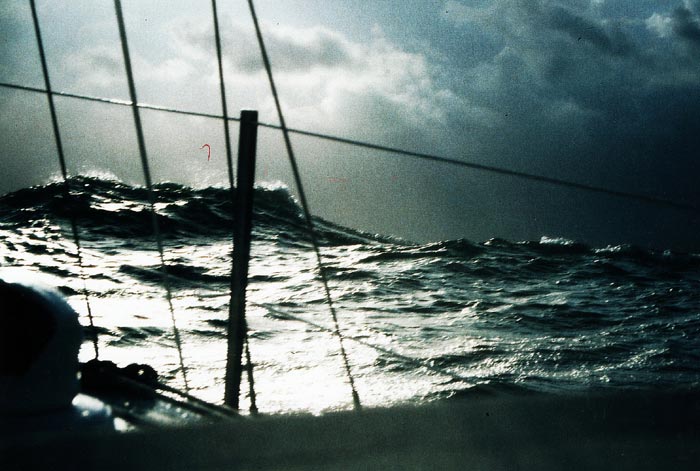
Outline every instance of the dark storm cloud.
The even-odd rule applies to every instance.
[[[471,70],[461,89],[463,95],[476,97],[475,101],[505,117],[490,139],[496,141],[496,133],[502,137],[496,149],[513,157],[524,154],[538,155],[531,164],[546,170],[552,166],[579,170],[589,164],[595,173],[615,175],[634,160],[662,163],[671,160],[677,166],[690,168],[695,162],[693,146],[698,141],[691,129],[699,121],[691,111],[700,96],[700,68],[697,60],[685,54],[678,40],[661,48],[662,40],[649,34],[643,22],[614,21],[580,5],[575,8],[558,2],[506,1],[493,8],[491,16],[492,31],[505,37],[504,48],[490,60]],[[678,11],[692,12],[683,6],[674,11],[674,32],[683,24],[684,38],[693,37],[695,14],[678,16]],[[655,176],[649,172],[636,176],[650,188],[656,186]],[[698,194],[685,186],[688,196]],[[620,180],[629,179],[622,173]]]
[[[618,30],[609,32],[601,25],[591,20],[577,14],[561,6],[546,6],[533,3],[532,14],[534,21],[554,30],[564,32],[573,40],[588,42],[603,53],[617,55],[624,55],[631,52],[632,46],[624,33]]]
[[[698,10],[688,2],[665,5],[658,1],[654,10],[621,12],[616,16],[607,15],[599,2],[505,1],[492,3],[474,14],[478,22],[460,21],[455,27],[481,30],[481,34],[500,38],[503,46],[495,55],[467,71],[455,85],[460,95],[472,97],[474,102],[502,117],[492,128],[472,128],[471,139],[462,140],[463,149],[477,149],[477,158],[506,167],[623,190],[654,195],[694,203],[700,200],[700,190],[695,180],[700,173],[698,154],[700,147],[700,107],[700,56],[688,53],[688,45],[697,46]],[[588,241],[621,239],[619,235],[662,246],[670,239],[684,240],[687,247],[696,237],[699,219],[691,214],[676,214],[676,225],[662,224],[644,212],[654,210],[642,206],[625,210],[631,221],[615,215],[599,199],[585,198],[575,203],[579,227],[551,224],[549,231]],[[526,206],[522,214],[540,221],[564,221],[569,216],[547,204]],[[496,191],[522,199],[517,182],[505,182]],[[455,128],[465,127],[455,115]],[[552,194],[566,196],[560,190]]]
[[[694,14],[689,8],[683,7],[679,7],[672,13],[673,26],[673,30],[679,37],[696,45],[696,46],[700,46],[700,20],[697,14]]]

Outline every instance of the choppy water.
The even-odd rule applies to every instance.
[[[319,220],[322,251],[357,387],[363,403],[370,406],[425,401],[487,389],[501,394],[532,391],[577,392],[608,388],[658,389],[697,388],[700,381],[700,255],[648,251],[629,246],[594,248],[555,238],[526,242],[456,240],[419,245],[360,233]],[[121,363],[148,362],[172,385],[182,386],[169,313],[161,280],[145,190],[106,180],[82,177],[72,180],[75,196],[66,202],[60,183],[25,189],[0,198],[0,262],[3,271],[29,270],[59,288],[88,324],[80,279],[67,218],[74,213],[80,228],[91,303],[99,333],[100,357]],[[351,407],[351,397],[342,368],[337,339],[328,332],[332,325],[299,208],[284,188],[257,189],[249,293],[249,326],[259,408],[266,412],[318,411]],[[230,209],[228,191],[214,188],[196,190],[172,184],[157,186],[159,217],[174,294],[174,305],[191,386],[195,394],[215,402],[222,399],[230,264]],[[80,351],[83,361],[94,356],[88,341]],[[282,312],[309,322],[288,318]]]

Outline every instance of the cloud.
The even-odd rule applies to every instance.
[[[288,121],[295,126],[374,140],[390,145],[405,144],[405,136],[415,136],[414,142],[426,142],[430,140],[423,130],[429,125],[445,123],[449,111],[462,101],[448,89],[437,84],[435,76],[439,72],[423,53],[408,51],[387,39],[378,28],[365,43],[354,42],[339,32],[322,27],[285,27],[262,23],[266,44]],[[240,106],[245,106],[245,101],[255,96],[262,116],[276,116],[254,33],[248,25],[227,19],[223,31],[225,71],[232,99]],[[213,28],[181,20],[171,29],[172,41],[189,60],[200,64],[197,69],[214,71],[213,58],[208,52],[212,50]]]
[[[700,14],[700,0],[683,0],[683,3],[686,9],[696,14]]]
[[[302,29],[289,27],[283,28],[278,27],[270,30],[266,38],[266,44],[270,54],[276,58],[275,63],[276,70],[287,71],[297,71],[306,74],[313,68],[332,68],[352,66],[358,57],[358,47],[350,42],[340,34],[322,27],[315,27]],[[247,56],[245,61],[238,62],[245,70],[252,72],[261,68],[257,47],[253,47],[246,52],[254,54],[254,58]]]
[[[460,97],[472,97],[470,102],[500,117],[490,129],[482,128],[475,135],[485,146],[463,139],[464,147],[479,148],[481,158],[507,166],[518,166],[523,170],[635,191],[671,196],[692,201],[700,197],[696,186],[688,176],[697,170],[694,151],[700,143],[692,126],[700,126],[700,119],[690,111],[700,100],[700,71],[697,56],[687,55],[685,45],[695,41],[697,16],[687,3],[669,13],[661,11],[647,18],[606,16],[603,6],[585,2],[528,1],[507,0],[467,11],[476,16],[490,15],[489,20],[474,24],[453,23],[456,28],[480,28],[480,34],[500,37],[504,46],[499,52],[462,73],[462,85],[454,90]]]
[[[698,18],[698,14],[685,7],[678,7],[671,15],[673,31],[681,38],[695,45],[700,46],[700,19]]]
[[[300,72],[308,73],[310,68],[330,68],[347,65],[357,56],[357,48],[339,33],[322,27],[298,28],[263,25],[270,28],[265,31],[266,46],[270,55],[275,58],[275,70],[287,72]],[[223,50],[236,71],[246,73],[262,72],[263,66],[256,38],[249,25],[228,20],[223,30],[223,43],[232,46]],[[201,59],[209,57],[213,47],[213,29],[210,24],[204,26],[186,19],[180,19],[172,23],[170,33],[177,46],[193,59]]]
[[[75,51],[66,52],[62,57],[52,75],[56,78],[54,88],[74,92],[102,97],[128,100],[129,96],[122,53],[120,49],[103,45],[91,46]],[[182,98],[188,96],[188,90],[197,79],[197,71],[188,59],[181,57],[168,57],[158,61],[152,61],[138,53],[132,53],[131,58],[133,71],[137,87],[137,96],[140,102],[148,102],[168,106],[179,106],[191,109],[197,109],[196,103]]]
[[[591,44],[602,52],[609,54],[622,55],[629,53],[631,50],[631,45],[623,33],[618,30],[607,32],[603,26],[582,16],[577,15],[562,7],[556,6],[544,10],[541,16],[547,26],[554,30],[564,32],[573,39],[579,41],[583,40]]]
[[[682,6],[677,7],[669,13],[662,13],[656,12],[649,17],[645,23],[648,29],[654,32],[661,38],[669,38],[674,36],[692,47],[700,47],[700,1],[692,0],[685,0]]]
[[[648,29],[652,31],[662,38],[666,38],[670,36],[673,32],[673,20],[671,17],[663,15],[657,12],[656,12],[646,20],[645,23]]]
[[[264,32],[286,116],[290,126],[370,140],[388,145],[438,151],[445,141],[435,129],[448,127],[450,116],[464,110],[466,101],[436,81],[439,69],[424,53],[410,52],[385,37],[377,27],[368,41],[359,43],[336,31],[322,27],[282,27],[263,23]],[[154,55],[144,48],[131,47],[132,61],[139,101],[190,110],[220,113],[217,64],[211,23],[195,19],[178,18],[165,27],[164,46]],[[250,26],[229,18],[222,21],[224,62],[229,109],[257,108],[263,120],[274,123],[276,115],[255,36]],[[56,89],[112,98],[128,99],[123,60],[118,45],[86,43],[81,48],[57,52],[52,76]],[[61,121],[67,123],[84,122],[79,106],[61,106]],[[118,136],[132,134],[128,116],[118,126],[95,130],[96,135],[105,132]],[[489,119],[487,111],[475,107],[466,119],[472,121]],[[154,137],[149,146],[167,148],[161,137]],[[96,155],[95,149],[82,149],[75,149],[77,155]],[[157,118],[144,111],[146,125]],[[167,135],[162,131],[153,136]]]
[[[61,62],[59,74],[68,77],[64,80],[69,83],[72,89],[84,90],[88,89],[100,95],[113,93],[114,89],[123,85],[124,81],[124,66],[120,51],[104,46],[91,46],[81,50],[67,53]]]
[[[485,21],[490,21],[490,13],[494,8],[482,2],[476,6],[468,6],[456,0],[447,0],[444,4],[441,10],[441,14],[444,19],[459,26],[462,26],[469,23],[474,24],[478,24]]]

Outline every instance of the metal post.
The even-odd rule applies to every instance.
[[[233,238],[234,244],[231,283],[231,298],[229,308],[227,364],[226,371],[226,383],[224,399],[225,404],[235,409],[239,408],[240,385],[241,381],[243,348],[246,334],[245,307],[246,303],[245,296],[246,291],[251,238],[252,218],[258,115],[257,111],[243,110],[241,113],[239,139],[237,176],[237,185],[234,201],[234,219]]]

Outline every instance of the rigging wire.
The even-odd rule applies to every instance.
[[[58,122],[49,75],[40,27],[35,2],[35,0],[30,0],[30,4],[39,53],[49,106],[54,134],[63,182],[64,193],[67,205],[69,205],[71,200],[71,190]],[[98,335],[95,326],[87,288],[87,281],[76,218],[71,209],[68,210],[72,236],[75,247],[79,269],[79,275],[82,282],[82,294],[86,305],[95,357],[95,359],[99,359]]]
[[[5,82],[0,82],[0,86],[7,88],[40,93],[49,93],[53,95],[69,98],[112,105],[131,107],[134,105],[131,101],[112,98],[97,97],[93,96],[62,91],[48,91],[44,89],[11,83]],[[222,119],[224,116],[208,113],[184,110],[163,106],[144,103],[137,103],[136,106],[141,109],[146,109],[177,114],[215,119]],[[241,121],[236,117],[228,117],[228,121]]]
[[[183,356],[180,335],[177,327],[172,298],[172,293],[164,255],[163,242],[155,207],[156,199],[152,181],[140,116],[129,52],[123,15],[120,0],[114,0],[122,49],[127,77],[132,108],[143,172],[147,187],[152,225],[157,244],[161,265],[161,272],[172,322],[173,330],[179,359],[180,367],[186,392],[189,393],[189,386]]]
[[[291,142],[288,129],[285,122],[273,76],[270,61],[265,46],[254,5],[252,0],[248,0],[249,9],[253,20],[258,42],[273,96],[287,152],[290,162],[307,226],[316,257],[320,276],[324,289],[326,299],[334,324],[334,334],[338,337],[341,356],[352,393],[354,408],[359,411],[361,407],[360,399],[355,386],[354,380],[340,330],[336,312],[329,289],[327,277],[309,208]]]
[[[676,209],[694,212],[700,212],[700,208],[696,205],[643,194],[623,191],[550,177],[522,172],[509,169],[456,159],[381,145],[314,132],[290,128],[289,132],[301,135],[383,152],[417,158],[423,160],[437,162],[502,175],[569,188],[608,195]],[[281,129],[281,127],[273,124],[260,123],[259,126],[274,129]]]
[[[232,211],[235,206],[235,201],[236,195],[234,187],[234,175],[228,115],[223,68],[221,40],[216,0],[212,0],[212,5],[213,19],[218,68],[224,127],[227,165]],[[249,393],[251,401],[250,408],[251,415],[257,413],[256,397],[254,388],[253,369],[253,365],[250,358],[250,354],[247,321],[246,323],[245,317],[242,321],[243,338],[247,363],[247,375],[249,386]],[[234,264],[232,259],[231,269],[230,288],[231,298],[229,302],[229,318],[232,319],[232,311],[234,304],[233,296],[234,272]],[[232,233],[232,252],[234,248],[234,238]]]
[[[222,116],[224,128],[227,166],[228,176],[230,187],[230,192],[232,203],[234,199],[234,176],[229,126],[228,119],[229,121],[225,89],[225,84],[223,70],[222,52],[216,0],[212,0],[213,21],[214,27],[216,49],[220,89],[222,108]]]
[[[556,178],[516,171],[505,168],[480,164],[463,160],[414,151],[321,133],[300,129],[287,127],[286,131],[291,134],[295,134],[377,151],[467,168],[474,170],[548,184],[642,202],[642,203],[689,212],[700,213],[700,206],[690,203],[638,193],[623,191]],[[0,87],[53,95],[120,106],[133,106],[132,102],[116,99],[110,99],[58,91],[48,91],[43,89],[4,82],[0,82]],[[137,103],[138,108],[191,116],[215,119],[222,119],[222,115],[184,110],[163,106],[141,103]],[[282,131],[282,126],[270,123],[258,122],[258,126]],[[240,122],[239,118],[228,116],[228,121]]]

